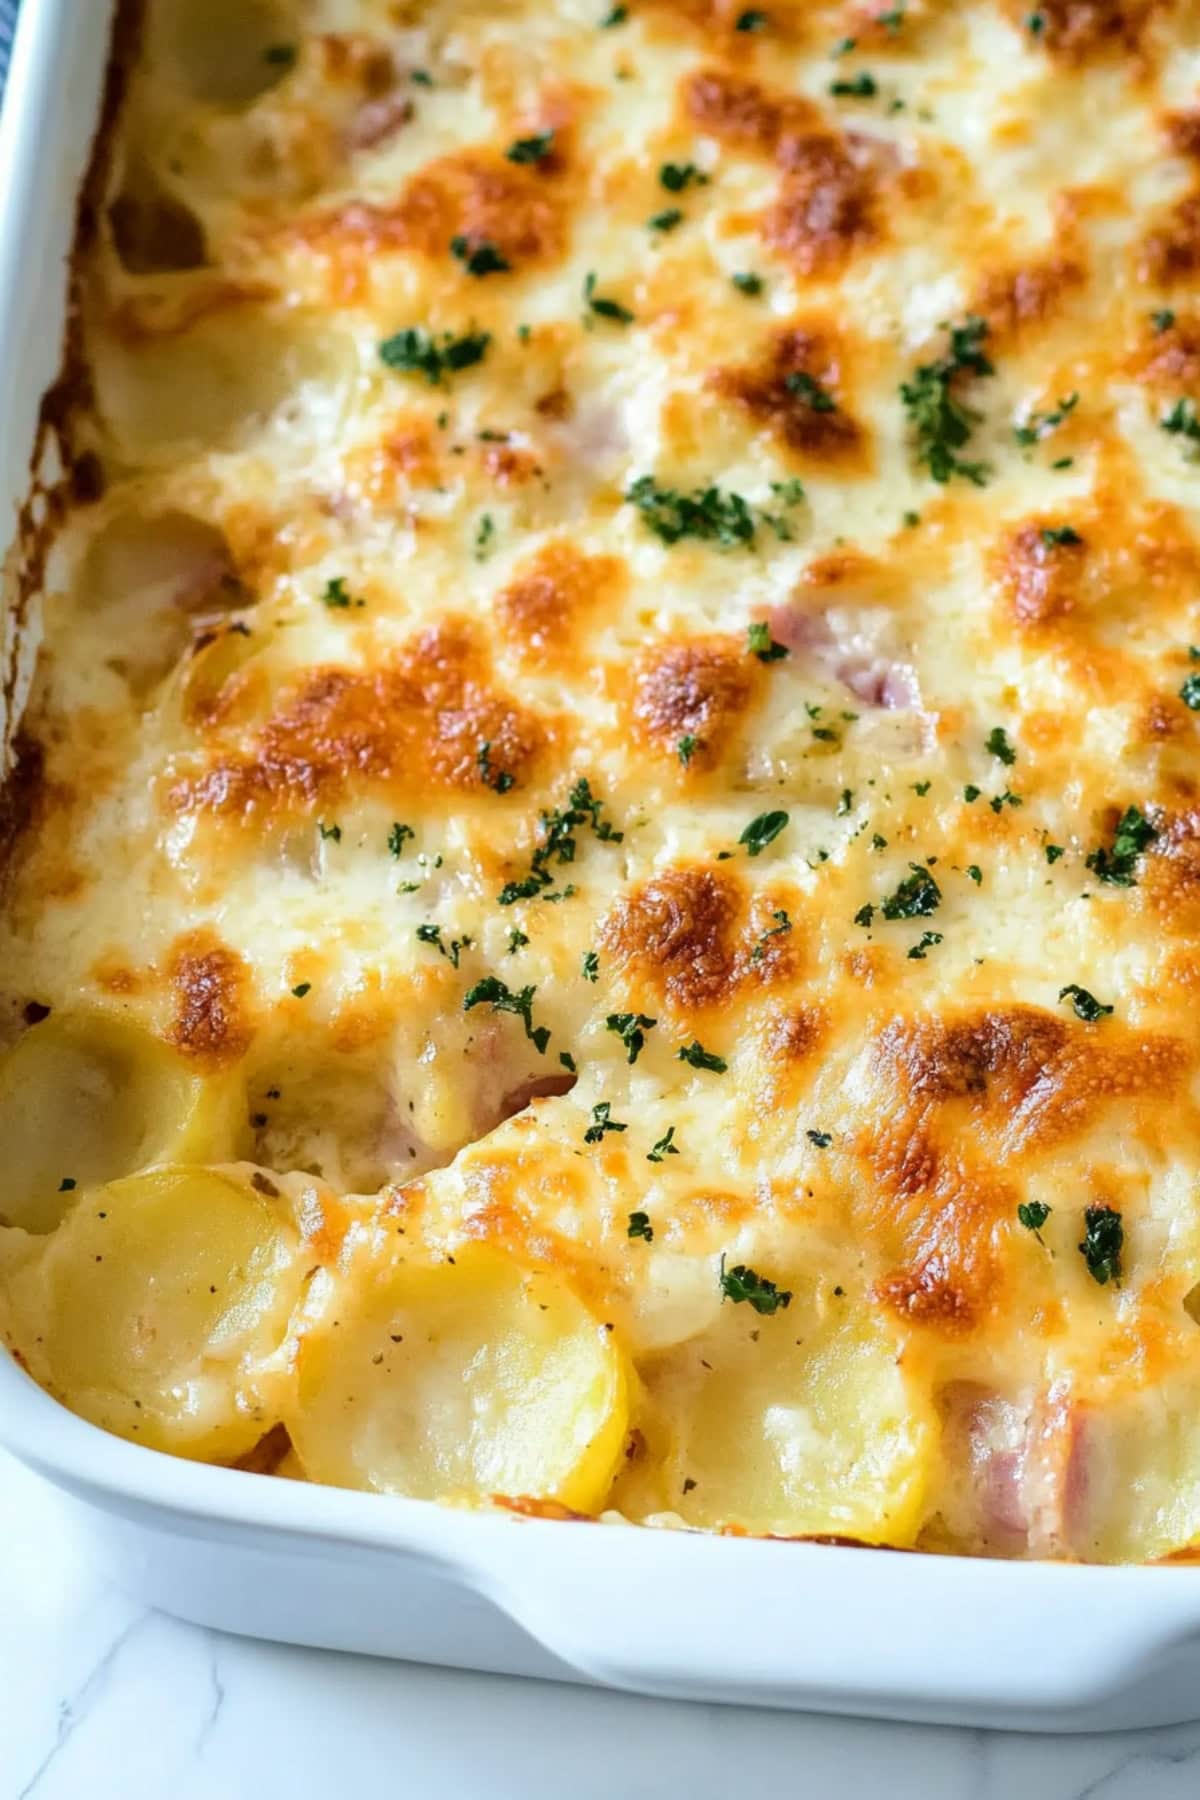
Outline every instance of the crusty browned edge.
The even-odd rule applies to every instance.
[[[92,403],[92,388],[84,349],[81,296],[83,257],[96,240],[116,129],[130,71],[140,47],[147,0],[117,0],[99,113],[89,158],[77,197],[73,246],[68,267],[67,312],[59,374],[42,399],[31,457],[28,493],[19,511],[10,562],[13,586],[11,600],[18,637],[27,623],[34,599],[43,591],[50,550],[71,506],[97,496],[97,471],[86,461],[76,462],[71,447],[72,417]],[[16,722],[13,729],[12,754],[0,777],[0,881],[7,871],[20,836],[34,815],[43,764],[38,744]],[[11,720],[16,706],[17,661],[4,672],[3,716]],[[42,471],[54,462],[48,453],[53,446],[62,472],[50,481]]]

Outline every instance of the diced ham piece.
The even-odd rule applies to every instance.
[[[393,137],[413,118],[414,104],[411,94],[397,90],[368,100],[357,109],[343,131],[343,142],[350,152],[376,149]]]
[[[891,622],[890,615],[881,609],[838,607],[809,611],[790,604],[774,608],[769,621],[773,637],[793,652],[809,655],[865,705],[883,710],[919,710],[921,703],[919,685],[913,665],[888,653],[885,642]]]

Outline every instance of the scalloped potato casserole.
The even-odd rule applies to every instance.
[[[122,11],[109,103],[75,256],[66,506],[43,605],[41,658],[10,784],[0,957],[0,1331],[29,1373],[79,1415],[153,1449],[301,1480],[518,1511],[1006,1556],[1140,1562],[1189,1553],[1200,1539],[1200,4],[1195,0],[556,0],[153,0]]]

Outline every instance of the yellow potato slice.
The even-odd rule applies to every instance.
[[[1135,1389],[1074,1407],[1062,1424],[1066,1441],[1060,1478],[1064,1546],[1068,1554],[1099,1563],[1149,1562],[1197,1548],[1200,1540],[1200,1369],[1177,1372],[1152,1388]]]
[[[489,1249],[468,1248],[436,1266],[400,1265],[373,1286],[358,1306],[342,1302],[299,1339],[296,1405],[286,1421],[307,1474],[320,1482],[425,1498],[477,1501],[496,1495],[545,1498],[586,1513],[602,1505],[622,1450],[627,1424],[626,1379],[621,1356],[603,1327],[558,1276],[529,1272]]]
[[[747,1304],[725,1304],[714,1327],[642,1368],[651,1416],[672,1421],[659,1492],[660,1506],[701,1527],[742,1526],[751,1532],[843,1536],[890,1544],[909,1544],[917,1532],[935,1438],[930,1403],[910,1389],[898,1361],[898,1345],[869,1310],[842,1296],[821,1305],[798,1285],[789,1308],[761,1317]]]
[[[5,1148],[0,1169],[0,1221],[38,1234],[53,1231],[82,1188],[123,1176],[157,1162],[221,1158],[234,1152],[236,1091],[227,1079],[199,1077],[171,1048],[143,1030],[104,1013],[55,1015],[28,1030],[0,1064],[0,1141]]]
[[[44,1384],[82,1417],[136,1442],[197,1459],[227,1460],[247,1452],[276,1419],[262,1401],[255,1368],[281,1344],[302,1282],[295,1234],[283,1202],[270,1200],[231,1175],[198,1168],[170,1167],[90,1190],[42,1251],[38,1264],[16,1275],[10,1293],[17,1343]]]

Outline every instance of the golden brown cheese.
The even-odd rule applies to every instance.
[[[78,277],[90,397],[70,422],[74,480],[10,820],[0,957],[0,1131],[12,1152],[0,1192],[0,1294],[6,1338],[42,1382],[89,1418],[159,1447],[270,1472],[522,1510],[1023,1556],[1158,1559],[1200,1543],[1200,1239],[1195,991],[1200,978],[1200,251],[1194,1],[716,3],[654,0],[627,8],[440,0],[410,15],[381,0],[150,0]]]

